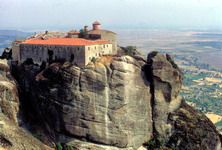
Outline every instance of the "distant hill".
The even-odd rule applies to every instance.
[[[24,32],[16,30],[0,30],[0,56],[4,49],[5,48],[11,45],[11,42],[17,39],[24,38],[29,36],[33,34],[29,32]]]

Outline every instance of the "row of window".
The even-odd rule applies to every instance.
[[[106,47],[108,48],[108,45],[103,45],[103,48],[107,48]],[[88,47],[89,52],[91,48],[92,47]],[[95,45],[94,49],[96,50],[97,48]]]
[[[48,46],[43,46],[39,45],[41,46],[31,45],[27,46],[29,45],[21,45],[22,48],[32,48],[36,49],[39,48],[43,48],[41,47],[52,49],[52,46],[46,47]],[[53,48],[59,48],[61,50],[65,47],[60,47],[56,46]],[[77,50],[80,50],[82,48],[78,47],[77,46]],[[71,47],[66,47],[67,50],[71,49],[69,48]]]

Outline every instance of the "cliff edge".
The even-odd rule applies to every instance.
[[[39,67],[32,64],[24,64],[16,67],[17,73],[16,77],[21,87],[24,99],[21,101],[24,105],[28,104],[29,110],[29,114],[44,125],[47,130],[52,141],[69,145],[77,149],[108,149],[125,149],[129,150],[137,149],[143,145],[150,149],[158,147],[164,147],[182,149],[198,149],[215,150],[220,149],[221,145],[219,134],[215,129],[214,125],[202,114],[196,111],[185,103],[179,93],[183,82],[183,73],[174,62],[173,58],[169,55],[165,55],[158,52],[151,52],[145,61],[142,57],[120,56],[103,56],[98,62],[88,64],[84,69],[69,63],[54,63],[47,68],[40,72]]]
[[[151,52],[145,61],[142,57],[120,56],[107,56],[101,57],[100,61],[90,64],[84,68],[80,68],[70,63],[54,63],[41,72],[39,67],[32,64],[24,64],[16,67],[16,78],[21,88],[23,98],[21,102],[23,106],[29,106],[28,113],[37,120],[42,122],[48,131],[50,138],[55,142],[70,146],[79,150],[84,149],[100,150],[105,149],[118,150],[116,149],[133,150],[137,149],[143,145],[150,149],[158,147],[162,147],[182,149],[198,149],[215,150],[220,149],[221,143],[219,135],[214,126],[204,115],[197,112],[183,101],[179,93],[183,80],[183,73],[174,62],[173,58],[169,55],[165,55],[158,52]],[[198,140],[191,139],[195,136]]]
[[[9,67],[6,60],[0,60],[0,149],[3,150],[21,150],[25,149],[46,150],[51,150],[51,148],[43,144],[38,140],[31,135],[28,134],[18,126],[21,122],[19,109],[20,105],[18,93],[17,85],[13,77],[11,76]]]

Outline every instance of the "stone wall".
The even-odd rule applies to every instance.
[[[100,32],[98,33],[90,33],[89,31],[89,38],[94,40],[98,39],[105,40],[112,42],[112,48],[113,46],[112,54],[116,54],[117,52],[117,45],[116,38],[116,34],[112,32],[104,30],[100,30]]]
[[[106,40],[112,42],[113,48],[113,54],[116,54],[117,52],[117,45],[116,38],[116,34],[115,34],[111,32],[109,33],[102,33],[101,36],[101,40]]]
[[[112,44],[102,44],[98,45],[94,45],[86,46],[85,49],[85,61],[87,65],[89,61],[92,61],[90,60],[94,57],[96,58],[102,55],[110,54],[114,54],[112,52]]]
[[[19,48],[19,44],[15,42],[13,42],[12,45],[12,59],[15,61],[19,61],[20,55]]]
[[[96,58],[97,57],[104,54],[111,54],[112,52],[112,44],[101,44],[85,46],[74,46],[54,45],[41,45],[25,44],[21,44],[20,47],[20,61],[21,63],[28,59],[28,58],[32,58],[34,62],[40,65],[41,65],[43,61],[47,62],[48,64],[49,60],[49,52],[51,52],[52,58],[54,60],[59,60],[69,61],[78,64],[79,66],[83,66],[87,65],[90,60],[94,57]]]

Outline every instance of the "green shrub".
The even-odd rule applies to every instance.
[[[37,134],[33,134],[33,135],[36,139],[41,140],[41,139],[43,135],[42,133],[35,133]]]
[[[136,47],[134,46],[126,46],[124,49],[124,53],[128,55],[135,55],[136,53]]]
[[[95,57],[92,57],[91,62],[95,63],[97,60]]]
[[[59,150],[63,150],[63,148],[61,144],[62,143],[57,143],[56,145],[56,149]]]

